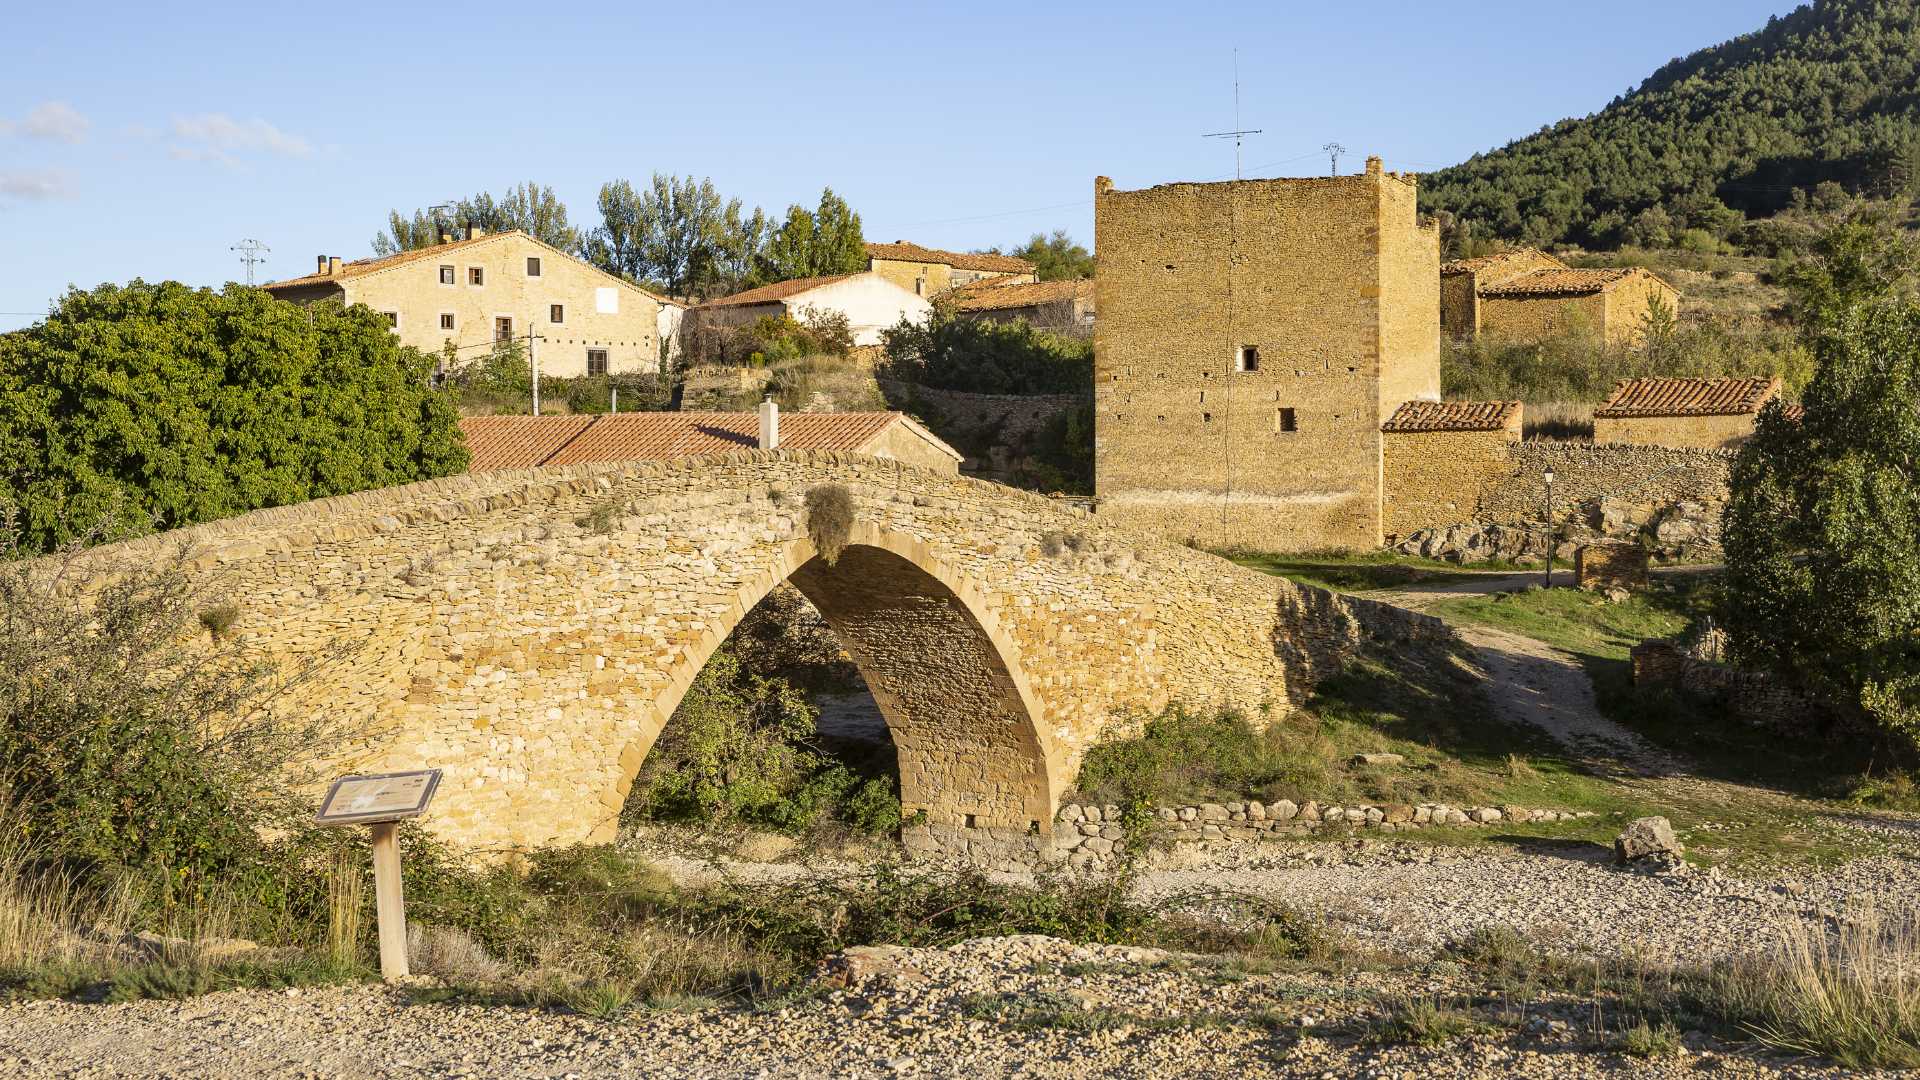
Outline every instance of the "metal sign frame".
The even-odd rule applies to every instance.
[[[390,822],[419,816],[425,813],[433,798],[442,777],[442,769],[434,768],[385,774],[347,775],[333,781],[323,799],[315,820],[320,825],[339,826]],[[406,779],[425,776],[426,780],[417,804],[406,808],[365,811],[360,813],[344,812],[328,812],[345,785],[374,781]]]

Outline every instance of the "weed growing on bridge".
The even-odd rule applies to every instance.
[[[848,544],[854,519],[854,506],[851,494],[845,486],[837,483],[815,485],[806,492],[805,505],[808,512],[807,529],[816,549],[829,566],[834,565]]]

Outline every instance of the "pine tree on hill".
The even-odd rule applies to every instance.
[[[1766,28],[1676,60],[1653,73],[1642,85],[1589,117],[1564,120],[1533,135],[1423,178],[1423,203],[1497,235],[1529,244],[1572,242],[1596,246],[1673,242],[1683,230],[1700,229],[1724,238],[1747,217],[1764,217],[1790,204],[1795,192],[1831,180],[1862,194],[1905,199],[1920,194],[1920,7],[1911,0],[1820,0],[1768,21]]]

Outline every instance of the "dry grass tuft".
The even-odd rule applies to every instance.
[[[805,502],[808,513],[807,529],[816,549],[829,566],[834,565],[849,543],[854,517],[854,507],[851,494],[845,486],[837,483],[815,485],[806,493]]]
[[[1762,1042],[1793,1052],[1828,1056],[1851,1068],[1920,1068],[1920,918],[1910,913],[1891,919],[1870,911],[1855,913],[1830,933],[1816,924],[1792,923],[1783,928],[1783,944],[1777,957],[1733,965],[1719,980],[1718,993],[1729,1012],[1746,1018],[1744,1025]]]

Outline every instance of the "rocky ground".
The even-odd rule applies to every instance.
[[[1544,992],[1471,1008],[1468,1032],[1433,1047],[1384,1030],[1381,1018],[1405,1000],[1469,1007],[1477,991],[1451,964],[1388,972],[1359,969],[1337,975],[1262,973],[1152,950],[1074,945],[1051,938],[1016,937],[972,940],[944,950],[865,949],[813,994],[768,1011],[635,1012],[613,1020],[470,1005],[416,1002],[413,990],[364,987],[222,993],[187,1001],[94,1006],[42,1002],[0,1009],[0,1074],[42,1077],[726,1077],[1118,1077],[1381,1077],[1814,1076],[1856,1075],[1721,1042],[1701,1032],[1681,1033],[1676,1047],[1649,1059],[1622,1052],[1619,1018],[1582,1001]]]

